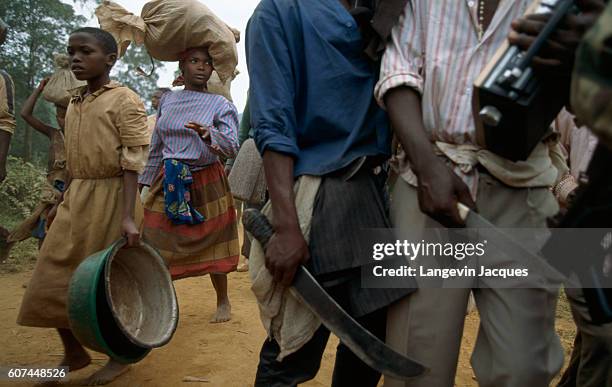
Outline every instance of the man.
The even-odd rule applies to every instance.
[[[593,0],[583,0],[578,2],[582,9],[582,13],[568,16],[561,31],[553,36],[546,49],[538,59],[538,64],[548,71],[555,71],[569,74],[575,66],[572,82],[571,105],[576,114],[578,121],[591,129],[598,136],[601,143],[612,149],[612,108],[610,104],[612,97],[612,76],[609,71],[612,65],[611,47],[610,43],[612,36],[612,4],[608,4],[604,13],[604,2]],[[591,318],[582,289],[570,286],[565,289],[577,328],[576,336],[570,362],[559,383],[558,387],[583,387],[608,386],[612,385],[612,324],[595,324]],[[559,127],[563,138],[565,133],[570,133],[570,165],[572,172],[585,169],[593,151],[595,140],[582,128],[578,131],[566,117],[566,124]],[[513,30],[510,35],[510,41],[527,49],[542,27],[545,17],[538,15],[531,15],[513,23]],[[565,36],[564,42],[559,41],[560,36]],[[583,41],[578,51],[576,45]],[[589,31],[583,40],[583,35]]]
[[[6,166],[11,137],[16,126],[14,111],[14,85],[10,75],[0,69],[0,184],[4,181],[7,175]],[[8,31],[8,27],[1,18],[0,21],[0,47],[5,42]]]
[[[406,1],[385,1],[375,8],[370,2],[341,0],[312,1],[296,0],[263,0],[256,9],[247,27],[246,50],[251,83],[249,97],[255,141],[263,158],[275,233],[267,245],[264,269],[255,271],[257,243],[251,249],[250,272],[264,323],[271,337],[262,346],[255,386],[293,386],[311,379],[316,375],[330,332],[319,324],[293,332],[298,344],[283,334],[306,320],[301,309],[289,300],[290,294],[282,294],[284,306],[272,310],[264,295],[290,285],[299,265],[304,264],[334,298],[366,328],[381,339],[385,336],[386,306],[409,293],[410,289],[360,289],[361,267],[366,264],[358,247],[360,231],[366,228],[385,228],[389,226],[385,209],[384,183],[385,175],[379,165],[389,157],[391,136],[386,116],[376,105],[372,95],[377,76],[375,58]],[[381,375],[363,363],[343,343],[338,346],[332,385],[376,386]]]
[[[444,0],[438,1],[414,0],[407,6],[399,23],[394,28],[383,59],[380,80],[376,88],[376,98],[387,108],[392,125],[405,153],[401,159],[401,178],[396,182],[392,196],[391,218],[394,225],[402,234],[431,227],[459,227],[465,225],[457,207],[458,203],[477,209],[480,214],[498,227],[515,228],[545,228],[547,218],[557,213],[558,205],[548,188],[556,182],[559,172],[553,161],[556,145],[540,143],[527,161],[514,163],[477,147],[471,107],[474,81],[507,37],[512,21],[523,14],[531,1],[467,0]],[[454,279],[445,280],[439,288],[423,288],[389,308],[387,342],[401,352],[429,367],[431,372],[407,383],[386,378],[385,385],[453,387],[469,293],[472,287],[481,319],[478,337],[472,357],[472,364],[479,386],[547,386],[563,364],[563,351],[554,330],[555,309],[558,290],[535,272],[515,284],[519,289],[500,288],[499,281],[482,279],[453,288]],[[500,253],[488,254],[489,266],[508,267],[514,259]],[[525,238],[522,243],[533,248],[537,246],[535,238]],[[453,264],[452,260],[440,261],[445,265]]]

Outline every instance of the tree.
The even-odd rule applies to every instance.
[[[159,61],[153,59],[155,71],[149,75],[152,69],[151,59],[144,46],[139,46],[135,44],[131,44],[123,57],[119,59],[112,72],[111,76],[118,81],[134,90],[142,99],[146,106],[150,108],[150,97],[157,88],[157,82],[159,78],[157,71],[162,65]],[[145,76],[136,69],[141,68],[146,74]]]
[[[65,52],[66,43],[69,33],[86,22],[84,17],[76,15],[71,5],[63,3],[59,0],[14,0],[0,2],[0,16],[10,27],[9,33],[0,56],[0,67],[6,70],[13,78],[15,85],[15,105],[19,107],[42,78],[49,75],[53,72],[53,53],[58,52]],[[34,152],[46,154],[48,144],[45,137],[37,134],[33,136],[32,129],[17,116],[18,125],[12,148],[12,153],[18,150],[26,161],[31,161]],[[41,104],[37,112],[46,122],[53,122],[54,110],[51,104]]]

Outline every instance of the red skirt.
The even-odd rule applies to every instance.
[[[217,163],[192,173],[193,183],[190,188],[190,195],[193,207],[205,217],[205,222],[195,225],[176,225],[165,215],[163,183],[164,177],[163,170],[153,183],[144,204],[143,239],[157,249],[168,263],[173,279],[177,279],[214,273],[228,273],[236,270],[240,255],[237,216],[227,177],[221,164]]]

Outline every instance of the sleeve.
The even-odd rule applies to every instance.
[[[14,106],[14,85],[10,76],[5,72],[0,70],[0,130],[13,134],[16,126]]]
[[[218,116],[215,117],[214,126],[211,130],[211,144],[218,146],[226,158],[231,158],[235,157],[239,149],[238,136],[238,129],[239,123],[237,110],[234,104],[228,101],[226,101],[223,105],[222,109]]]
[[[421,14],[420,10],[422,1],[410,1],[406,5],[398,23],[394,26],[382,60],[380,77],[374,92],[376,99],[381,107],[385,108],[384,103],[384,96],[389,90],[401,86],[411,87],[422,95],[424,79],[423,68],[425,53],[424,37],[422,31],[423,20],[419,20]]]
[[[142,146],[124,147],[122,148],[121,157],[121,167],[126,170],[134,171],[138,173],[142,173],[146,165],[149,153],[149,145],[140,145]]]
[[[281,22],[281,17],[273,1],[262,0],[256,9],[248,23],[246,33],[246,57],[251,85],[249,93],[251,121],[257,146],[262,155],[268,150],[286,154],[295,157],[300,153],[297,144],[295,110],[294,106],[295,96],[295,78],[289,49],[286,40],[288,36],[298,38],[298,32],[285,31]],[[285,23],[290,27],[296,23]]]
[[[150,139],[148,132],[147,116],[145,108],[143,103],[137,95],[132,91],[127,88],[128,92],[121,96],[122,100],[120,104],[119,127],[122,145],[126,147],[136,146],[149,145]]]
[[[156,177],[159,173],[161,169],[163,158],[163,143],[157,127],[154,130],[150,145],[148,159],[142,173],[139,177],[139,184],[151,186]]]

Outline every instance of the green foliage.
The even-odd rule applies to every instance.
[[[11,75],[15,84],[15,104],[17,113],[24,101],[43,77],[51,75],[53,71],[53,54],[57,52],[64,52],[68,35],[73,30],[85,24],[86,18],[76,15],[72,6],[59,0],[12,0],[0,2],[0,16],[9,26],[9,31],[7,39],[0,52],[0,67]],[[46,159],[48,144],[44,136],[35,133],[18,117],[17,121],[18,127],[12,141],[11,155],[20,155],[28,160],[35,159]],[[54,123],[54,110],[50,104],[41,106],[37,110],[38,117],[45,122]]]
[[[45,182],[45,172],[30,163],[26,162],[19,158],[9,156],[7,163],[7,178],[0,186],[0,212],[2,215],[2,222],[4,227],[11,228],[17,223],[28,216],[38,203],[42,188]]]
[[[119,59],[112,72],[111,76],[118,81],[134,90],[141,98],[150,111],[150,99],[152,95],[157,88],[157,83],[159,76],[155,70],[149,77],[152,68],[151,59],[144,46],[138,46],[132,43],[123,57]],[[161,61],[153,60],[155,69],[156,70],[162,67]],[[140,67],[145,72],[147,76],[140,74],[136,69]]]

